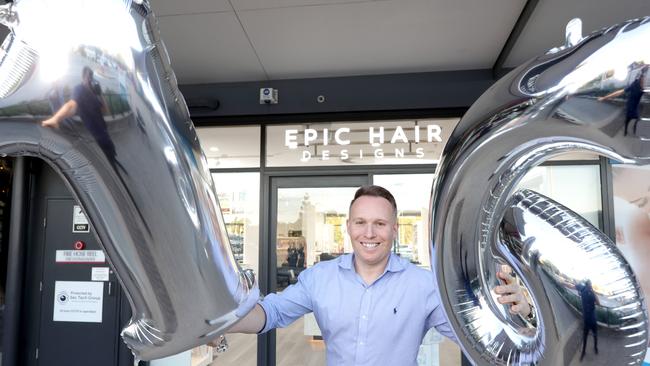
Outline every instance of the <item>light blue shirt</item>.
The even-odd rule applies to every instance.
[[[287,288],[279,294],[270,294],[260,303],[266,314],[266,324],[261,333],[280,327],[285,327],[305,314],[313,311],[326,345],[328,365],[373,365],[416,365],[419,347],[428,329],[435,327],[441,334],[456,340],[444,314],[432,272],[418,267],[392,253],[385,271],[373,284],[366,285],[353,267],[353,254],[347,254],[332,260],[319,263],[301,273],[297,283]]]

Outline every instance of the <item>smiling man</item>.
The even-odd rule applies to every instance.
[[[353,248],[353,253],[344,255],[330,261],[321,262],[300,273],[297,283],[287,288],[280,294],[270,294],[254,308],[252,312],[231,328],[229,332],[262,333],[278,327],[285,327],[305,314],[313,311],[326,345],[328,365],[416,365],[419,347],[427,331],[434,326],[441,334],[456,340],[443,311],[432,272],[418,267],[391,252],[394,240],[398,232],[396,201],[391,193],[379,186],[364,186],[357,191],[350,205],[347,229]],[[499,273],[506,283],[495,290],[501,295],[500,302],[510,304],[512,313],[527,315],[532,312],[519,287],[509,274]]]

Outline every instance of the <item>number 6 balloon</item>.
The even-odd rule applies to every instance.
[[[454,131],[444,151],[435,185],[432,206],[434,248],[436,252],[436,274],[444,308],[466,354],[474,363],[494,365],[579,365],[583,360],[586,340],[589,335],[589,365],[637,365],[642,364],[648,342],[646,305],[633,271],[611,240],[579,216],[549,199],[531,191],[514,192],[517,184],[530,169],[552,156],[569,151],[587,151],[626,163],[650,164],[650,142],[634,124],[646,123],[642,116],[650,116],[645,97],[645,75],[650,59],[650,19],[646,18],[626,22],[582,37],[578,19],[568,24],[566,44],[515,69],[494,85],[471,107]],[[491,289],[499,284],[495,272],[505,262],[510,265],[528,290],[536,322],[528,322],[511,315],[497,300]]]

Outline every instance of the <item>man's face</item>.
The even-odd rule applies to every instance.
[[[355,259],[359,264],[366,265],[376,265],[381,263],[387,259],[390,253],[395,235],[397,234],[397,225],[394,211],[389,201],[381,197],[367,196],[360,196],[353,204],[350,209],[350,214],[347,223],[348,233],[350,237],[355,255]]]
[[[90,86],[93,80],[93,73],[91,72],[84,72],[83,77],[83,81],[86,85]]]

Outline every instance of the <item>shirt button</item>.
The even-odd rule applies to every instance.
[[[365,319],[363,320],[367,319],[367,316],[366,315],[362,315],[362,319]]]
[[[363,343],[365,342],[361,341],[360,340],[359,345],[363,346],[365,344]]]

